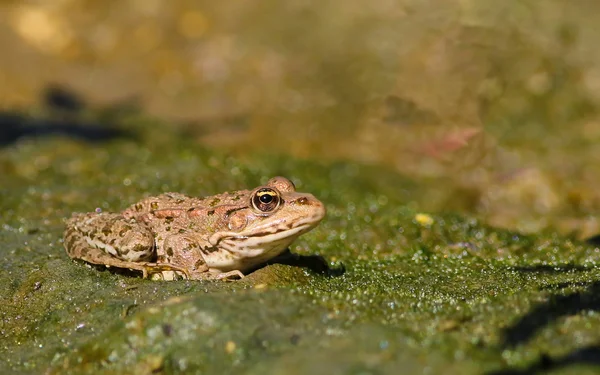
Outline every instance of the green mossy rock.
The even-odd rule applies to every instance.
[[[600,272],[595,266],[600,259],[599,249],[546,232],[527,236],[488,227],[469,217],[420,213],[418,202],[426,199],[420,186],[386,169],[348,163],[327,163],[264,153],[239,158],[203,148],[159,124],[134,117],[126,125],[140,136],[136,139],[119,139],[92,145],[63,137],[21,140],[0,150],[1,210],[0,252],[2,261],[0,373],[96,374],[209,373],[263,374],[371,374],[434,373],[454,374],[515,373],[556,368],[558,373],[579,374],[595,370],[585,366],[600,354]],[[345,267],[346,273],[332,276],[301,267],[279,264],[269,265],[236,282],[157,282],[69,260],[62,246],[63,219],[75,211],[119,210],[144,196],[169,191],[203,195],[256,185],[275,175],[285,175],[326,203],[329,214],[320,227],[299,239],[291,249],[302,256],[322,255],[334,271]]]

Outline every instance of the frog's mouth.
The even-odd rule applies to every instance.
[[[266,247],[273,247],[268,244],[275,244],[286,240],[291,242],[301,235],[307,232],[317,226],[318,222],[307,222],[305,223],[297,223],[293,227],[280,228],[276,227],[266,228],[261,231],[224,232],[219,232],[212,235],[209,239],[210,245],[220,247],[235,252],[241,248],[256,249],[262,249]],[[229,249],[231,244],[235,244],[233,249]]]

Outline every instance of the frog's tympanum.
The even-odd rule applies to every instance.
[[[147,198],[119,213],[76,213],[68,220],[64,238],[65,249],[70,257],[94,264],[140,271],[147,277],[160,280],[189,279],[222,279],[241,278],[244,274],[283,252],[299,236],[313,229],[325,216],[325,206],[311,194],[296,192],[292,181],[282,177],[274,177],[264,186],[249,190],[230,192],[203,198],[196,198],[177,193],[169,193]]]

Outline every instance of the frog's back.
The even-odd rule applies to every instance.
[[[136,216],[142,214],[160,210],[176,209],[181,210],[189,210],[193,208],[207,208],[230,204],[238,204],[243,197],[247,196],[248,191],[236,191],[205,197],[192,197],[179,193],[170,192],[159,195],[146,198],[130,206],[123,212],[126,217]]]

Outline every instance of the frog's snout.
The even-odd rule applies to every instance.
[[[296,199],[291,202],[290,201],[291,205],[296,206],[300,211],[304,211],[305,216],[309,217],[311,221],[318,222],[323,219],[326,214],[326,209],[323,203],[317,199],[311,194],[304,194],[303,196]]]

